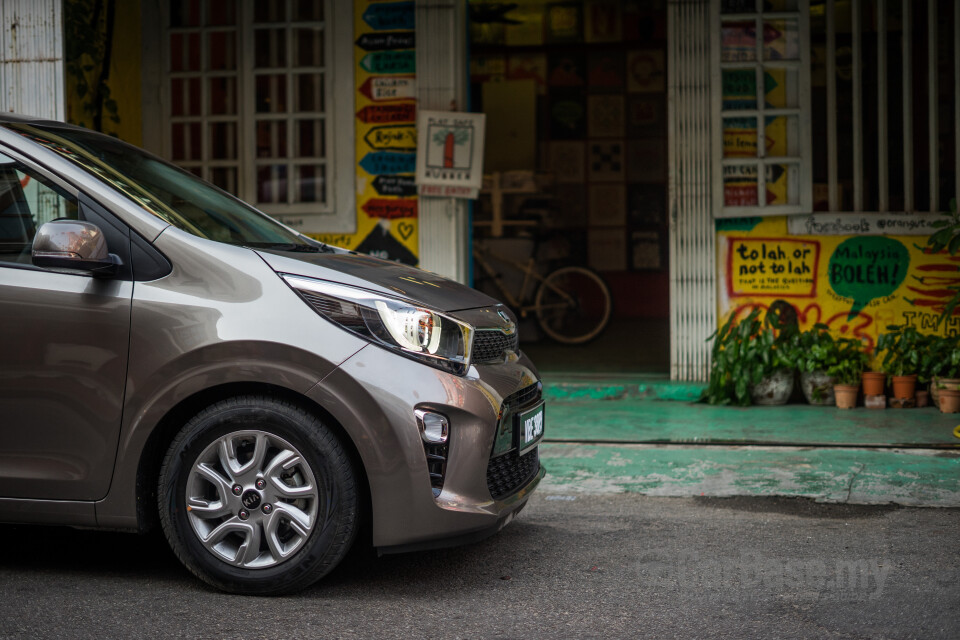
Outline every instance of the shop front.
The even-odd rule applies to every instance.
[[[925,240],[957,191],[960,107],[960,11],[950,0],[622,0],[467,2],[284,0],[269,3],[214,0],[127,3],[115,0],[5,3],[5,41],[36,44],[32,50],[8,49],[3,108],[70,120],[138,144],[252,203],[286,223],[327,242],[434,270],[502,296],[490,274],[502,275],[507,289],[518,294],[525,275],[488,258],[489,270],[471,259],[475,250],[533,265],[539,275],[568,264],[598,272],[611,292],[613,312],[606,332],[588,346],[564,347],[563,357],[588,370],[661,371],[681,380],[705,380],[709,369],[709,336],[726,318],[783,300],[793,306],[803,329],[823,321],[837,335],[856,336],[871,346],[887,324],[914,324],[924,331],[957,332],[956,321],[934,322],[953,279],[951,256],[925,253]],[[421,195],[415,178],[420,110],[485,113],[484,186],[476,199]],[[534,324],[524,335],[549,343]],[[450,134],[451,155],[461,141]]]
[[[722,0],[670,4],[671,125],[672,377],[706,380],[710,358],[708,336],[731,316],[786,303],[793,309],[802,330],[824,323],[834,335],[858,338],[871,350],[889,325],[912,326],[924,333],[958,334],[956,317],[938,322],[956,282],[957,260],[945,251],[932,255],[925,244],[957,192],[960,144],[958,10],[955,2],[899,2],[879,0]]]

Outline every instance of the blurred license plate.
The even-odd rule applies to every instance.
[[[518,444],[519,454],[522,455],[538,444],[543,437],[545,412],[544,410],[545,404],[542,402],[534,408],[518,414],[515,418],[518,435]]]

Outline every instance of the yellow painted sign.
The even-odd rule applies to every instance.
[[[960,283],[960,256],[927,253],[924,249],[927,236],[829,235],[789,235],[786,217],[719,219],[717,239],[719,322],[724,322],[732,312],[741,318],[755,308],[768,309],[777,299],[791,304],[796,311],[801,329],[807,329],[818,323],[826,324],[834,335],[861,338],[868,347],[873,347],[879,334],[890,324],[912,325],[925,334],[960,334],[960,315],[956,315],[937,327],[937,319],[953,292],[947,287]]]
[[[730,287],[728,294],[732,297],[775,294],[781,297],[808,297],[816,294],[816,279],[813,272],[818,263],[820,243],[782,238],[758,238],[729,236],[727,240],[727,255],[730,262],[729,271],[737,276],[728,280]]]
[[[369,116],[387,103],[415,114],[415,76],[404,66],[404,76],[385,75],[392,72],[370,62],[369,52],[359,45],[354,45],[356,177],[357,232],[353,234],[325,234],[314,236],[321,241],[387,259],[413,264],[418,262],[418,222],[412,184],[415,167],[416,130],[414,125],[385,124]],[[375,14],[382,14],[386,5],[368,0],[354,0],[354,40],[361,43],[369,41],[373,36],[403,36],[383,39],[387,43],[394,43],[397,49],[386,49],[377,52],[379,57],[401,59],[413,63],[413,49],[402,49],[413,42],[412,31],[384,31],[392,26],[401,27],[413,21],[414,2],[391,3],[389,26],[378,22],[373,27],[368,20]],[[386,217],[380,214],[386,209],[409,212],[413,215]]]

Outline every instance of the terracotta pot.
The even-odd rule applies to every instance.
[[[928,406],[929,402],[929,391],[921,389],[916,391],[916,407],[920,408]]]
[[[835,396],[836,406],[841,409],[851,409],[856,406],[859,389],[859,385],[834,385],[833,389]]]
[[[893,397],[899,399],[912,399],[915,395],[917,376],[915,374],[904,376],[892,376],[892,383]]]
[[[763,379],[751,388],[751,398],[753,403],[759,405],[783,405],[788,401],[793,390],[794,384],[794,370],[782,369]]]
[[[808,403],[812,405],[830,406],[834,405],[834,379],[824,371],[815,371],[813,372],[802,372],[800,378],[801,388]]]
[[[960,379],[948,378],[943,378],[933,377],[930,386],[930,395],[933,401],[934,405],[939,407],[939,391],[943,388],[960,390]]]
[[[939,389],[939,408],[942,413],[956,413],[960,412],[960,390],[952,389]]]
[[[884,391],[886,374],[879,372],[864,372],[862,375],[863,390],[865,395],[883,395]]]

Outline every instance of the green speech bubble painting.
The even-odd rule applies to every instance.
[[[847,319],[852,320],[862,309],[874,299],[892,294],[904,280],[910,263],[909,250],[897,240],[880,236],[851,237],[840,244],[830,257],[828,268],[829,285],[838,295],[853,299],[853,304]]]

